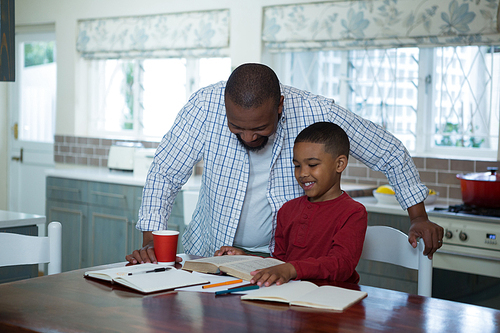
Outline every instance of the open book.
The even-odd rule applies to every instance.
[[[118,283],[143,293],[148,293],[184,287],[209,283],[209,281],[201,277],[182,270],[178,270],[172,267],[149,263],[138,265],[126,266],[101,270],[84,272],[84,276],[108,281],[114,283]]]
[[[254,256],[242,255],[226,255],[222,256],[218,256],[185,261],[183,268],[184,270],[201,272],[202,273],[211,273],[216,274],[222,272],[235,277],[249,281],[253,278],[250,272],[284,263],[284,262],[274,258],[263,258]]]
[[[366,292],[325,285],[320,287],[311,282],[305,281],[293,281],[279,286],[273,285],[269,287],[265,287],[248,294],[241,297],[242,300],[257,300],[281,302],[289,303],[291,305],[327,309],[341,311],[367,296]]]

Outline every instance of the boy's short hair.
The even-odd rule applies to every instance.
[[[330,122],[317,122],[307,127],[301,131],[295,139],[294,143],[302,142],[306,142],[324,144],[326,152],[332,154],[335,158],[341,155],[349,156],[350,145],[348,136],[340,126]]]

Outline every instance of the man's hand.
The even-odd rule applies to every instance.
[[[241,249],[236,248],[231,246],[222,246],[220,249],[215,252],[214,256],[231,255],[245,255],[246,253]]]
[[[408,240],[413,247],[417,248],[417,238],[423,238],[425,246],[423,254],[428,256],[429,259],[432,259],[434,252],[438,250],[442,245],[442,241],[444,233],[444,229],[438,225],[430,221],[429,220],[423,202],[408,208],[408,213],[410,217],[411,223],[408,235]]]
[[[289,263],[285,263],[264,269],[262,269],[251,272],[252,277],[251,283],[256,284],[260,286],[265,286],[267,287],[273,284],[280,285],[288,282],[288,281],[297,277],[297,273],[293,265]]]
[[[153,241],[151,241],[138,250],[134,250],[132,254],[126,256],[126,260],[130,262],[132,264],[136,264],[141,263],[139,264],[148,263],[157,263],[157,262],[154,251]]]
[[[153,263],[157,264],[157,261],[154,250],[153,238],[152,231],[143,232],[143,247],[138,250],[134,250],[132,254],[126,256],[126,260],[133,264]],[[175,262],[182,262],[182,258],[177,256]]]

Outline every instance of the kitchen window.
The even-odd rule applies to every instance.
[[[499,138],[500,80],[500,46],[455,46],[448,47],[420,48],[416,47],[342,51],[313,51],[277,53],[273,54],[273,63],[280,63],[280,79],[287,84],[332,98],[339,104],[387,129],[402,141],[410,152],[422,156],[468,156],[478,158],[496,158]]]
[[[84,60],[84,66],[87,72],[87,94],[90,107],[89,120],[89,135],[99,137],[127,137],[158,140],[170,129],[178,112],[186,102],[190,95],[200,88],[222,80],[226,80],[230,73],[230,58],[224,57],[216,58],[175,58],[153,59],[120,59]]]
[[[229,13],[228,9],[202,11],[164,13],[148,15],[90,19],[79,20],[76,48],[79,55],[77,91],[80,95],[77,104],[77,113],[82,120],[76,134],[88,136],[111,138],[122,137],[157,141],[170,129],[178,112],[186,102],[191,94],[202,87],[228,78],[231,68],[229,53]]]

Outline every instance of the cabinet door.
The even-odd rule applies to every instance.
[[[142,202],[142,198],[143,186],[136,186],[134,189],[134,209],[132,213],[133,218],[130,225],[131,245],[129,249],[129,253],[133,253],[131,252],[142,247],[143,238],[142,236],[142,232],[136,228],[137,220],[138,222],[139,210]]]
[[[127,211],[104,207],[89,206],[89,216],[88,233],[89,241],[88,254],[91,266],[120,262],[125,261],[125,257],[133,246],[132,245],[133,238],[130,234],[130,227],[133,222],[132,211]]]
[[[62,272],[90,266],[88,262],[88,258],[84,249],[84,244],[87,244],[87,234],[86,230],[87,218],[87,205],[65,202],[51,200],[47,200],[46,213],[48,222],[57,221],[61,222],[62,226]]]
[[[98,182],[88,182],[88,201],[90,206],[101,206],[130,211],[134,210],[134,194],[135,186],[122,185]]]
[[[87,182],[85,181],[62,178],[52,177],[47,177],[46,182],[46,196],[47,200],[52,200],[83,203],[87,201]]]

